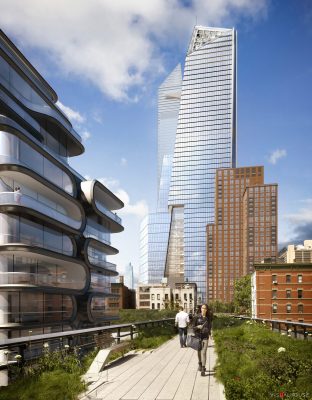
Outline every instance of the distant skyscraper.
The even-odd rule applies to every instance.
[[[158,93],[158,196],[157,209],[155,213],[149,213],[143,220],[141,224],[140,239],[140,261],[139,282],[144,284],[153,283],[160,283],[164,275],[167,251],[169,230],[170,226],[170,215],[168,212],[168,199],[170,184],[173,155],[180,101],[181,84],[182,84],[181,66],[179,64],[166,79],[160,87]]]
[[[224,302],[233,301],[234,281],[249,273],[254,263],[266,258],[276,258],[277,244],[276,234],[277,230],[276,207],[276,199],[271,200],[272,194],[276,197],[275,185],[264,185],[264,173],[262,166],[227,169],[219,169],[216,173],[215,188],[216,192],[215,201],[215,224],[207,224],[207,267],[209,300],[218,300]],[[244,200],[244,195],[252,189],[257,195],[256,199]],[[247,265],[247,259],[243,255],[249,253],[248,259],[249,265]]]
[[[127,286],[130,289],[134,289],[134,271],[133,266],[130,261],[130,263],[125,267],[124,279],[124,283],[126,287]]]
[[[178,278],[184,270],[184,279],[198,284],[198,300],[203,301],[207,300],[206,290],[206,225],[214,221],[214,199],[215,193],[214,186],[215,172],[217,168],[234,167],[236,162],[236,31],[232,29],[210,28],[195,26],[186,58],[182,88],[179,117],[176,138],[169,198],[172,218],[169,240],[166,271],[176,271]],[[173,254],[184,254],[178,260]]]

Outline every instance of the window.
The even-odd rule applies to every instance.
[[[175,300],[177,301],[179,298],[179,296],[177,292],[175,295]]]
[[[287,304],[286,307],[286,311],[287,313],[291,313],[292,306],[290,305],[292,304]]]
[[[157,300],[160,300],[160,294],[157,294]]]
[[[272,282],[273,284],[277,284],[277,275],[272,275]]]
[[[277,304],[272,304],[272,307],[273,313],[277,313]]]
[[[151,300],[154,300],[155,299],[155,295],[153,294],[151,294]]]
[[[298,283],[302,283],[302,275],[298,275],[297,279],[298,277]]]
[[[291,298],[291,290],[286,290],[286,298]]]
[[[277,290],[272,290],[272,298],[275,299],[277,298]]]
[[[156,304],[152,303],[152,309],[155,309],[155,305]]]
[[[157,303],[157,308],[159,311],[160,307],[160,303]]]
[[[187,293],[184,293],[184,300],[187,301]]]
[[[298,304],[298,313],[303,313],[303,304]]]
[[[299,299],[303,298],[303,290],[302,289],[298,289],[298,297]]]
[[[291,275],[288,275],[287,273],[286,278],[286,283],[291,283]]]
[[[165,294],[165,300],[169,300],[168,294]]]

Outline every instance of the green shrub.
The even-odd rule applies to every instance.
[[[312,342],[296,340],[286,336],[282,336],[269,330],[265,325],[250,321],[236,320],[224,316],[219,318],[218,324],[214,324],[214,336],[218,358],[218,364],[216,368],[216,375],[224,384],[227,400],[261,400],[269,398],[279,398],[279,392],[285,392],[285,398],[293,396],[297,398],[312,398],[312,360],[308,355],[312,355]]]
[[[73,400],[85,389],[85,385],[81,382],[79,374],[68,373],[63,370],[56,370],[45,372],[36,377],[25,378],[21,379],[16,383],[4,388],[4,387],[0,389],[0,400],[48,400]]]

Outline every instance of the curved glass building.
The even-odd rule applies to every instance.
[[[101,183],[95,180],[87,181],[69,166],[68,161],[70,157],[82,154],[84,150],[81,140],[68,119],[57,106],[57,94],[1,30],[0,33],[0,339],[62,331],[96,325],[115,316],[105,308],[105,298],[111,295],[111,280],[117,274],[115,265],[107,261],[107,255],[119,253],[111,244],[110,236],[123,230],[121,220],[113,211],[123,207],[123,203]]]

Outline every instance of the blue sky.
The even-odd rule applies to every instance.
[[[26,8],[22,0],[0,0],[1,9],[0,22],[3,29],[58,93],[61,105],[72,119],[73,125],[83,138],[86,149],[84,155],[72,159],[70,164],[83,175],[102,180],[114,192],[122,198],[126,205],[120,213],[125,229],[124,233],[112,235],[112,242],[121,252],[110,261],[116,262],[120,273],[129,261],[138,269],[139,255],[139,223],[148,208],[151,212],[156,205],[157,131],[157,88],[179,61],[183,64],[194,23],[207,26],[234,27],[238,30],[238,166],[265,165],[265,183],[279,183],[279,243],[312,239],[312,177],[311,173],[312,137],[312,4],[310,0],[198,0],[190,1],[168,0],[95,0],[91,2],[83,0],[52,1],[46,0],[28,0]]]

